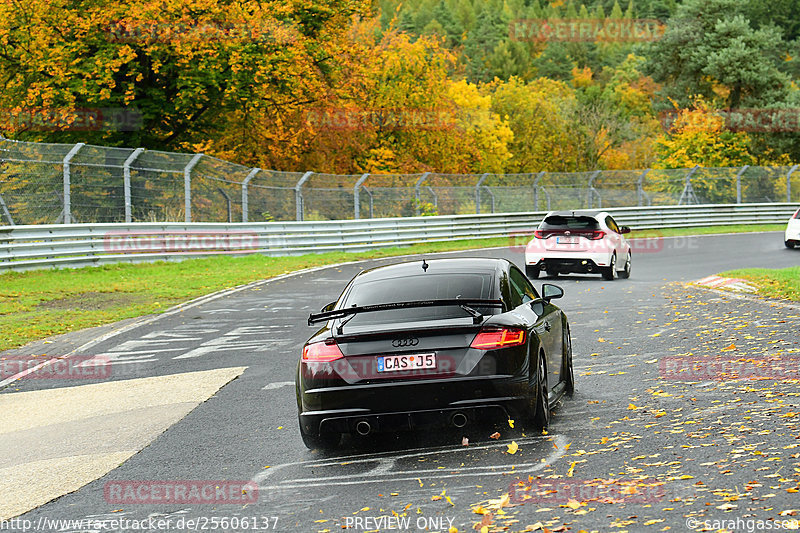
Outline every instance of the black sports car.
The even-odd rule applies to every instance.
[[[296,388],[301,436],[310,449],[336,447],[343,433],[365,435],[381,431],[396,431],[439,426],[463,427],[469,423],[497,418],[512,418],[544,428],[548,425],[551,406],[565,393],[571,395],[574,388],[571,341],[567,317],[550,301],[563,295],[562,288],[544,283],[541,296],[515,264],[503,259],[465,258],[415,261],[380,267],[358,273],[346,287],[339,299],[309,317],[308,324],[327,323],[305,343],[297,369]]]

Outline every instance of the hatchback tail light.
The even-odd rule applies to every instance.
[[[339,347],[333,339],[327,339],[329,340],[308,344],[303,348],[302,359],[303,361],[314,362],[330,362],[344,357]]]
[[[603,231],[594,231],[592,232],[587,234],[586,237],[591,240],[597,240],[601,239],[605,236],[605,232]]]
[[[494,328],[481,330],[476,336],[469,347],[484,350],[491,350],[521,345],[525,343],[526,337],[526,332],[524,329],[512,328]]]
[[[540,231],[541,230],[536,230],[533,235],[534,235],[535,238],[540,239],[546,239],[547,237],[544,232]]]

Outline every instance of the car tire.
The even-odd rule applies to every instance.
[[[632,257],[630,251],[629,251],[627,255],[626,261],[623,270],[617,272],[617,276],[622,279],[629,279],[631,272],[631,261]]]
[[[612,254],[610,265],[607,267],[603,267],[601,271],[602,275],[605,280],[612,281],[616,274],[616,254]]]
[[[535,404],[533,422],[536,428],[546,430],[549,425],[550,417],[550,411],[548,399],[547,373],[545,353],[540,353],[538,357],[536,380]]]
[[[559,272],[555,270],[547,270],[547,275],[551,277],[557,277],[559,276]]]
[[[525,264],[525,270],[526,274],[529,279],[535,279],[539,278],[540,270],[536,265],[529,265]]]
[[[569,398],[573,396],[575,388],[572,351],[571,336],[568,325],[564,330],[563,347],[563,354],[564,352],[563,363],[562,376],[564,376],[565,392]]]
[[[785,242],[785,247],[791,249],[793,249],[795,246],[795,242],[793,241],[788,240],[786,241]]]
[[[341,441],[341,433],[322,433],[316,436],[307,434],[301,430],[300,431],[304,445],[310,450],[314,450],[327,451],[337,449]]]

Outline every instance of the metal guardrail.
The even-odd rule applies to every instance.
[[[21,271],[42,268],[77,267],[125,262],[142,262],[219,255],[261,254],[279,256],[336,251],[362,251],[427,242],[508,237],[511,244],[520,244],[537,226],[546,212],[518,213],[331,221],[246,223],[164,223],[37,225],[0,227],[0,271]],[[800,205],[792,203],[770,203],[616,208],[606,209],[622,224],[637,229],[651,229],[719,225],[785,223]]]

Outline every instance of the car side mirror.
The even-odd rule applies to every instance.
[[[618,229],[620,229],[620,234],[628,234],[631,232],[631,228],[628,226],[622,226]]]
[[[544,312],[544,303],[543,299],[537,299],[530,302],[530,306],[533,312],[538,316],[543,316]]]
[[[324,306],[321,310],[321,312],[325,312],[332,311],[334,308],[336,304],[335,300],[334,302],[331,302]]]
[[[543,284],[542,289],[542,299],[546,302],[559,298],[563,297],[564,293],[563,289],[555,285],[549,284]]]

